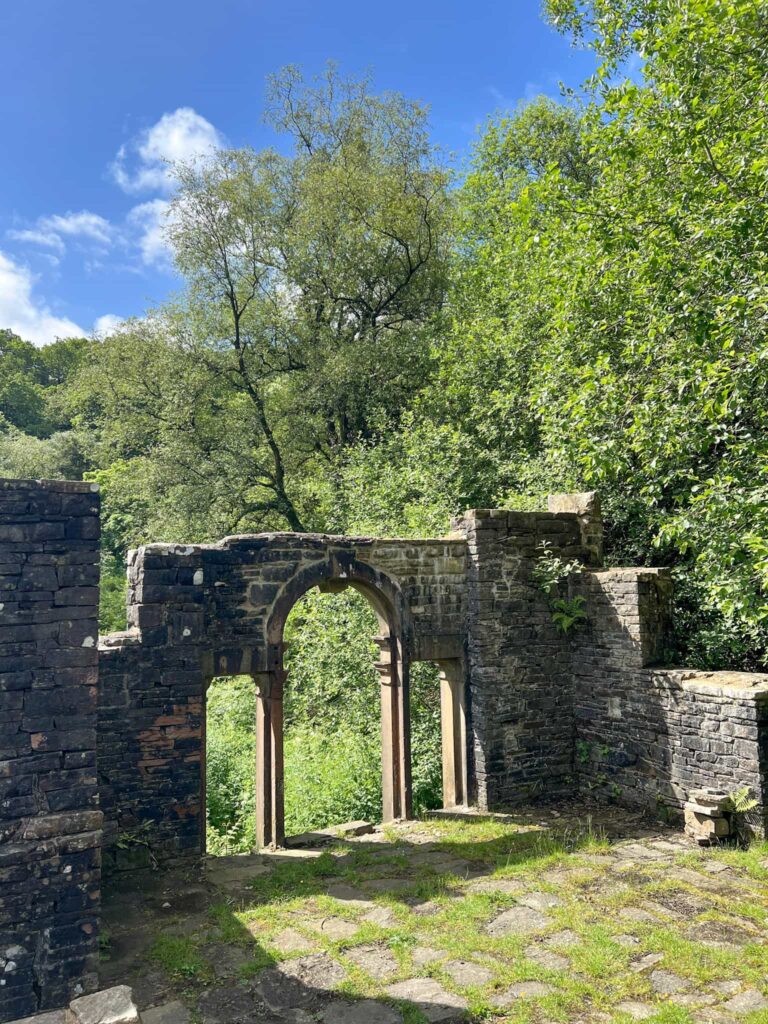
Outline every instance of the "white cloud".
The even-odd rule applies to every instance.
[[[66,246],[63,236],[85,239],[89,242],[109,247],[112,243],[115,235],[115,230],[108,220],[98,214],[85,210],[38,217],[34,228],[8,230],[6,234],[9,239],[28,244],[51,249],[60,255],[64,253]]]
[[[101,337],[109,335],[113,333],[125,322],[123,318],[113,314],[106,314],[97,318],[93,327],[93,332],[97,337]]]
[[[167,218],[170,206],[169,201],[157,198],[135,206],[128,214],[127,222],[138,234],[137,244],[144,264],[168,270],[172,265],[172,251],[166,237]]]
[[[209,121],[190,107],[183,107],[165,114],[152,126],[131,142],[121,147],[111,167],[112,176],[125,192],[155,191],[171,191],[173,187],[173,177],[170,165],[175,162],[193,162],[208,155],[225,144],[224,137]]]
[[[61,238],[56,232],[36,229],[31,229],[17,230],[11,229],[6,232],[8,238],[25,243],[50,248],[60,253],[64,251],[64,244]]]
[[[8,328],[21,337],[38,345],[46,344],[58,337],[82,336],[86,333],[80,326],[69,319],[58,317],[52,313],[45,303],[33,294],[34,278],[29,269],[15,262],[0,250],[0,326]]]
[[[63,215],[56,215],[40,218],[37,225],[43,230],[71,236],[82,236],[107,245],[112,241],[113,229],[111,224],[102,216],[86,210],[78,212],[68,212]]]

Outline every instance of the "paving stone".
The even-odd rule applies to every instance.
[[[624,907],[619,910],[618,916],[624,920],[639,923],[658,923],[657,918],[647,910],[636,907]]]
[[[755,989],[748,989],[734,996],[723,1005],[723,1009],[732,1014],[737,1016],[741,1016],[758,1011],[768,1009],[768,1000],[762,993]]]
[[[431,979],[415,978],[387,987],[387,994],[396,999],[406,1000],[416,1005],[431,1024],[439,1022],[455,1021],[463,1019],[467,1004],[464,998],[448,992],[438,983]]]
[[[328,896],[343,902],[348,906],[355,908],[370,908],[373,902],[360,890],[346,884],[340,883],[341,884],[330,885],[326,891]]]
[[[548,949],[541,946],[530,946],[525,949],[525,955],[528,960],[546,969],[559,971],[567,969],[570,965],[570,961],[565,957]]]
[[[547,946],[558,947],[567,947],[580,944],[581,940],[578,934],[572,930],[568,929],[564,929],[547,936],[543,941]]]
[[[654,918],[665,917],[671,917],[678,918],[684,915],[674,909],[653,900],[644,900],[641,905],[641,909],[649,914]]]
[[[540,891],[535,891],[527,893],[519,898],[518,902],[522,905],[531,909],[538,910],[545,910],[563,905],[563,900],[553,894]]]
[[[584,874],[584,869],[580,872],[577,870],[570,870],[562,868],[556,868],[542,873],[538,876],[539,880],[559,887],[563,887],[571,883],[579,873]]]
[[[312,939],[304,935],[296,929],[290,928],[286,928],[281,931],[270,938],[269,942],[278,949],[281,953],[288,953],[304,951],[310,952],[319,949],[318,944]]]
[[[378,980],[382,980],[396,973],[399,966],[397,960],[389,949],[381,944],[368,944],[350,948],[344,951],[344,955],[372,977]]]
[[[302,923],[311,930],[316,932],[325,938],[337,941],[348,939],[355,935],[359,929],[359,924],[336,917],[327,917],[320,920],[314,919],[308,919]]]
[[[163,934],[180,937],[188,937],[205,928],[208,929],[210,925],[210,919],[207,913],[206,914],[191,915],[169,925],[162,929]],[[148,944],[150,944],[152,938],[151,934],[147,933]]]
[[[366,887],[372,889],[377,892],[388,893],[400,893],[412,889],[415,883],[413,879],[388,877],[388,878],[371,879],[365,881]]]
[[[411,911],[419,916],[433,916],[441,912],[444,908],[438,903],[434,901],[420,901],[410,904]]]
[[[317,1005],[328,991],[332,990],[346,978],[346,972],[342,966],[323,953],[283,962],[279,966],[262,971],[257,980],[255,990],[271,1010],[278,1012],[291,1008],[306,1009]]]
[[[678,890],[670,890],[657,894],[656,899],[644,905],[653,912],[654,907],[658,907],[661,912],[672,914],[690,919],[692,917],[710,910],[712,906],[711,899],[701,897],[686,891]]]
[[[741,982],[734,980],[729,981],[724,981],[713,984],[712,987],[717,993],[724,995],[733,995],[741,991],[742,987],[743,987]]]
[[[551,918],[547,915],[538,910],[522,906],[515,906],[501,914],[487,925],[486,930],[491,936],[500,936],[512,934],[530,934],[545,929],[551,922]]]
[[[654,849],[644,844],[632,842],[617,844],[617,850],[624,856],[641,860],[664,860],[669,856],[669,852],[664,850]],[[676,850],[671,852],[678,852]]]
[[[732,870],[731,866],[722,862],[714,860],[708,860],[704,864],[702,869],[713,874],[718,874],[726,872],[731,872]]]
[[[248,987],[236,985],[225,985],[209,989],[202,994],[198,1001],[198,1009],[204,1024],[240,1024],[240,1022],[252,1020],[257,1008],[253,993]]]
[[[468,861],[448,856],[443,853],[435,853],[430,855],[421,857],[419,862],[425,867],[432,869],[435,873],[455,875],[466,877],[470,872],[472,868]],[[410,857],[411,863],[420,856]]]
[[[383,928],[391,928],[396,927],[398,922],[395,913],[391,908],[383,906],[378,906],[362,916],[361,920],[365,922],[373,924]]]
[[[658,1008],[652,1006],[641,1002],[630,1000],[625,1000],[616,1005],[616,1010],[626,1014],[637,1020],[647,1019],[655,1014]]]
[[[737,888],[737,883],[721,876],[714,877],[703,875],[689,868],[672,867],[666,872],[665,877],[691,885],[712,893],[727,894]]]
[[[340,983],[345,980],[347,972],[339,963],[323,953],[318,953],[294,960],[287,961],[281,964],[280,968],[284,974],[297,979],[307,986],[323,990],[330,990]]]
[[[161,968],[153,968],[145,966],[140,971],[122,979],[129,981],[134,1000],[139,1007],[158,1005],[170,1001],[174,998],[174,991],[168,974]],[[103,981],[105,972],[101,971]]]
[[[638,861],[622,859],[614,862],[610,866],[610,872],[619,875],[633,875],[643,881],[648,881],[651,877],[649,874],[638,871]]]
[[[508,1008],[519,999],[540,998],[556,991],[555,986],[539,981],[521,981],[513,984],[503,992],[492,997],[489,1001],[493,1006],[502,1009]]]
[[[191,1024],[192,1020],[191,1013],[185,1005],[177,1000],[160,1006],[142,1010],[141,1015],[142,1024]]]
[[[441,969],[447,973],[455,983],[461,987],[480,986],[488,983],[493,977],[493,971],[472,961],[459,959],[450,961],[442,965]]]
[[[634,948],[640,945],[640,939],[636,936],[625,934],[621,934],[613,937],[613,941],[614,941],[626,948]]]
[[[686,937],[694,941],[699,942],[710,947],[730,951],[737,951],[745,945],[755,940],[755,933],[739,925],[716,921],[705,921],[694,924],[686,930]]]
[[[649,970],[664,959],[663,953],[649,953],[634,961],[630,965],[630,970],[636,973],[640,973]]]
[[[514,895],[524,892],[525,888],[524,883],[518,880],[512,879],[477,878],[472,880],[465,885],[464,891],[473,894],[491,894],[500,893]]]
[[[716,1002],[716,998],[709,994],[698,992],[692,993],[676,993],[674,999],[674,1005],[690,1008],[699,1008],[711,1005]]]
[[[411,954],[414,966],[422,967],[442,958],[447,955],[445,951],[425,946],[417,946],[412,949]]]
[[[350,1002],[338,1000],[331,1002],[323,1012],[321,1019],[325,1024],[402,1024],[402,1014],[395,1008],[375,1000],[366,999],[356,1002]]]
[[[57,1010],[15,1020],[10,1024],[67,1024],[66,1017],[66,1011],[62,1010]]]
[[[240,974],[240,969],[253,961],[252,953],[240,946],[221,944],[208,945],[201,948],[201,953],[210,964],[217,979],[222,979]]]
[[[687,981],[675,973],[666,970],[658,969],[651,972],[649,978],[652,988],[658,993],[662,995],[670,995],[680,992],[686,991],[690,986]]]

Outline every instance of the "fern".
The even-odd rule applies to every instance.
[[[561,632],[566,633],[575,625],[588,617],[583,607],[585,599],[581,594],[569,599],[561,598],[552,600],[550,604],[552,610],[551,619]]]

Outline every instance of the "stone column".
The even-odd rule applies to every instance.
[[[14,1020],[68,1005],[71,998],[97,988],[102,824],[96,771],[98,587],[99,581],[99,498],[97,485],[79,482],[0,480],[0,791],[0,1021]]]
[[[256,729],[256,837],[259,848],[283,846],[285,838],[283,730],[283,693],[286,674],[283,669],[253,675],[257,688]]]
[[[383,810],[382,817],[384,822],[410,818],[412,814],[412,796],[410,734],[410,716],[407,669],[399,655],[399,644],[394,637],[377,637],[376,641],[381,649],[376,667],[379,673],[381,682],[382,791]]]
[[[438,662],[440,676],[443,804],[445,808],[468,804],[466,685],[463,663],[459,658]]]

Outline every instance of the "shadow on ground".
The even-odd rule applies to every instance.
[[[331,847],[209,859],[204,866],[112,879],[105,897],[105,955],[102,984],[130,984],[146,1024],[313,1024],[409,1024],[456,1021],[616,1020],[731,1021],[768,1008],[768,990],[753,979],[768,976],[768,934],[757,918],[768,905],[768,893],[756,854],[741,867],[736,851],[721,851],[707,860],[676,831],[621,811],[580,817],[568,807],[516,811],[513,822],[413,822],[367,836],[332,843]]]

